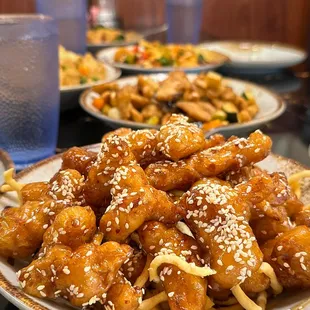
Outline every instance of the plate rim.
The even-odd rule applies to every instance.
[[[98,82],[83,84],[68,86],[63,86],[59,88],[59,90],[61,94],[68,93],[76,91],[81,91],[87,89],[87,88],[102,84],[109,83],[113,81],[118,79],[121,75],[122,73],[121,69],[110,64],[105,62],[101,62],[111,71],[111,74],[113,71],[113,76],[112,76],[109,78],[97,81]]]
[[[277,110],[272,114],[267,117],[267,119],[255,119],[245,123],[240,124],[236,124],[224,126],[212,129],[206,133],[209,135],[218,132],[226,132],[232,130],[240,130],[245,129],[250,126],[255,127],[264,124],[273,120],[277,118],[283,114],[286,109],[286,104],[284,99],[283,99],[276,93],[263,86],[250,82],[240,79],[232,78],[228,78],[224,77],[224,81],[234,81],[245,84],[246,86],[253,87],[265,92],[274,97],[277,103]],[[133,128],[153,128],[157,129],[160,128],[160,125],[150,125],[143,123],[138,123],[133,121],[123,120],[115,120],[105,115],[98,112],[95,112],[89,109],[86,104],[86,98],[88,94],[92,92],[91,88],[82,92],[79,98],[79,103],[82,109],[94,117],[104,122],[108,122],[116,124],[121,126],[125,126]],[[117,79],[116,83],[119,82],[125,82],[128,80],[137,79],[137,76],[130,76]],[[148,77],[153,77],[159,75],[158,73],[148,75]],[[197,74],[189,73],[188,72],[187,76],[197,76]],[[164,73],[159,73],[162,75]]]
[[[14,168],[14,163],[9,154],[4,149],[0,148],[0,160],[3,164],[5,169],[8,170],[6,169]]]
[[[146,72],[155,73],[167,73],[173,71],[182,71],[186,72],[195,71],[201,71],[214,69],[222,66],[231,62],[230,58],[226,55],[216,51],[211,51],[223,57],[223,61],[218,63],[210,64],[206,64],[201,66],[189,67],[170,67],[172,66],[166,67],[147,68],[137,65],[132,65],[121,63],[115,62],[108,59],[104,56],[99,55],[105,52],[110,52],[119,48],[117,47],[111,47],[109,48],[105,48],[98,51],[95,55],[96,59],[99,61],[107,63],[117,68],[128,71],[135,72],[141,72],[148,73]]]
[[[304,49],[300,47],[293,44],[278,42],[280,41],[270,41],[270,42],[262,40],[217,40],[213,41],[206,41],[199,43],[199,46],[203,48],[204,45],[206,46],[204,48],[207,48],[206,44],[207,45],[231,43],[236,44],[257,44],[269,46],[273,46],[283,48],[288,48],[299,52],[302,54],[301,58],[303,59],[298,62],[298,64],[303,62],[307,59],[309,55],[307,51]],[[250,65],[248,66],[266,65],[273,68],[277,68],[280,66],[281,62],[273,63],[275,62],[255,61],[251,61],[251,62],[239,60],[234,60],[230,55],[230,62],[226,64],[233,66],[241,65],[239,66]],[[282,65],[281,67],[290,66],[286,64],[285,66]]]
[[[0,293],[9,301],[18,307],[24,307],[21,309],[30,310],[32,309],[37,310],[48,310],[50,309],[38,303],[27,294],[23,291],[9,282],[4,276],[0,269]],[[16,179],[18,180],[23,177],[27,175],[37,168],[38,168],[50,162],[61,158],[63,152],[52,156],[33,165],[16,174]],[[293,159],[282,156],[271,152],[268,156],[273,156],[274,158],[287,161],[291,163],[297,167],[303,169],[310,169],[307,166]],[[96,149],[100,147],[101,143],[100,143],[83,146],[81,147],[89,150]]]

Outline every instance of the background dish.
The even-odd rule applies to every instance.
[[[82,91],[95,85],[111,82],[117,79],[121,76],[121,70],[117,69],[110,65],[105,63],[106,75],[105,79],[97,82],[79,85],[72,86],[68,86],[60,87],[61,99],[61,108],[62,110],[71,108],[77,105],[78,99],[79,96]]]
[[[215,42],[208,42],[200,44],[201,47],[216,51],[225,54],[230,58],[231,62],[226,64],[223,69],[228,69],[231,71],[235,71],[239,73],[268,73],[273,72],[302,63],[307,57],[307,53],[301,49],[293,46],[284,44],[253,41],[254,42],[248,41],[241,42],[235,41],[217,41]]]
[[[114,59],[115,54],[118,48],[107,48],[109,49],[104,49],[100,51],[96,54],[96,58],[100,61],[108,63],[129,73],[141,74],[156,73],[161,73],[170,72],[175,70],[179,70],[183,71],[187,73],[195,73],[212,70],[221,66],[226,62],[230,60],[225,56],[217,52],[214,52],[214,55],[219,58],[218,63],[212,63],[194,67],[189,68],[183,67],[185,68],[179,67],[170,67],[172,66],[153,68],[144,68],[140,66],[121,63],[115,62]]]
[[[3,295],[20,309],[25,310],[35,309],[38,310],[48,309],[53,310],[64,310],[73,309],[72,307],[59,301],[55,302],[30,297],[19,289],[15,273],[22,262],[16,262],[13,266],[4,259],[0,257],[0,291]],[[25,183],[39,181],[47,180],[53,176],[61,166],[61,155],[57,155],[36,164],[17,175],[18,180]],[[263,161],[258,164],[261,168],[265,168],[268,172],[283,171],[288,177],[290,174],[306,169],[302,165],[292,160],[273,154],[272,154]],[[277,299],[271,300],[267,309],[272,310],[286,310],[297,305],[307,297],[309,298],[309,293],[305,291],[291,295],[282,295]],[[18,204],[16,198],[13,194],[5,194],[0,197],[0,210],[9,205],[13,206]],[[310,204],[310,195],[304,194],[310,191],[310,179],[306,179],[303,183],[302,188],[302,201],[306,204]],[[98,151],[100,147],[100,143],[86,147],[88,149],[94,151]]]
[[[240,94],[246,90],[252,91],[260,110],[254,119],[249,122],[241,124],[234,124],[223,127],[216,128],[209,133],[220,132],[229,135],[240,133],[258,128],[263,124],[281,115],[285,109],[285,104],[277,95],[264,88],[248,82],[235,79],[224,79],[230,87],[231,86],[236,93]],[[87,90],[80,96],[80,104],[83,109],[90,114],[106,123],[113,128],[124,127],[129,127],[134,129],[143,128],[159,128],[159,125],[151,125],[129,121],[112,119],[101,113],[93,107],[92,102],[95,97],[100,96],[92,90]],[[129,85],[135,85],[137,81],[137,77],[120,78],[116,83],[120,86]],[[168,76],[165,74],[154,74],[149,76],[156,81],[161,81],[163,80]],[[188,74],[189,80],[193,80],[197,76],[194,74]]]

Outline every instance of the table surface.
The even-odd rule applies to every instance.
[[[278,93],[285,101],[287,105],[287,109],[283,115],[274,121],[262,127],[261,130],[271,136],[273,140],[273,152],[296,160],[306,165],[310,165],[310,73],[304,73],[294,74],[291,72],[284,72],[273,75],[257,76],[253,77],[247,76],[231,76],[238,78],[248,80],[266,87]],[[89,115],[80,108],[77,103],[76,108],[61,113],[58,144],[58,151],[74,146],[82,146],[100,142],[102,135],[112,129],[102,122]],[[0,309],[12,310],[17,308],[10,304],[0,294]]]

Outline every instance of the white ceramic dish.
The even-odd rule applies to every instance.
[[[201,47],[216,51],[227,55],[231,61],[222,68],[240,73],[270,73],[302,63],[307,57],[307,53],[301,49],[293,46],[279,43],[257,42],[219,41],[214,42],[208,42],[200,44]]]
[[[121,74],[121,70],[110,65],[105,63],[106,73],[106,75],[105,79],[92,83],[85,84],[72,86],[66,86],[60,87],[61,107],[63,109],[68,109],[73,107],[77,105],[78,103],[78,98],[80,94],[82,91],[95,85],[111,82],[119,78]]]
[[[0,186],[4,181],[3,176],[3,172],[10,168],[14,167],[14,164],[10,157],[8,153],[2,149],[0,149]]]
[[[137,65],[133,65],[115,62],[114,60],[114,56],[118,48],[107,48],[109,49],[104,49],[100,51],[96,54],[96,58],[102,62],[106,62],[129,73],[140,74],[163,73],[172,72],[170,71],[180,70],[189,73],[196,73],[206,71],[213,70],[221,66],[226,62],[230,60],[225,56],[216,52],[215,52],[221,60],[217,63],[207,64],[199,66],[193,67],[187,68],[189,67],[170,67],[172,66],[153,68],[145,68],[141,66]]]
[[[21,261],[16,261],[14,265],[8,263],[6,259],[0,258],[0,293],[21,310],[68,310],[75,309],[61,300],[53,301],[44,300],[32,297],[26,294],[19,288],[17,279],[15,273],[26,263]],[[57,155],[36,164],[28,168],[17,175],[17,179],[22,183],[26,183],[38,181],[47,181],[58,171],[61,165],[61,155]],[[272,154],[258,165],[270,172],[282,171],[288,176],[291,174],[305,169],[302,165],[292,160]],[[298,305],[305,299],[310,297],[310,291],[305,291],[289,294],[281,294],[277,299],[270,299],[267,310],[286,310],[290,309],[294,306]],[[18,205],[16,197],[13,193],[0,196],[0,213],[5,206],[14,206]],[[310,179],[306,179],[302,185],[302,199],[305,204],[310,204]],[[100,147],[100,143],[99,144],[86,147],[93,151],[98,151]],[[308,306],[302,309],[309,309]]]
[[[285,111],[285,104],[279,97],[270,91],[262,87],[248,82],[235,79],[225,79],[227,85],[231,86],[236,93],[240,94],[246,90],[251,90],[255,97],[260,110],[253,120],[249,122],[241,124],[232,124],[224,127],[216,128],[209,132],[211,134],[217,132],[228,134],[226,135],[239,134],[246,131],[250,131],[258,128],[264,124],[280,116]],[[100,113],[92,104],[93,99],[99,96],[98,94],[91,90],[87,90],[80,95],[80,104],[83,109],[90,114],[106,123],[113,128],[122,127],[129,127],[134,129],[145,128],[159,128],[159,125],[152,126],[147,124],[130,121],[112,119],[105,115]],[[116,81],[121,87],[125,85],[136,85],[137,81],[137,76],[122,78]],[[168,76],[165,74],[154,74],[149,76],[156,81],[161,81],[163,80]],[[194,74],[187,74],[188,78],[192,80],[197,76]]]

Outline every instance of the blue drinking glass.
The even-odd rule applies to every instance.
[[[55,152],[57,140],[59,117],[59,99],[58,56],[58,31],[56,22],[50,17],[41,15],[0,15],[0,133],[0,147],[8,151],[19,170],[37,161],[50,156]]]
[[[36,4],[37,12],[43,14],[51,16],[57,20],[59,29],[59,43],[69,50],[83,55],[86,51],[86,39],[87,17],[87,5],[86,0],[36,0]]]
[[[169,26],[168,30],[167,37],[169,43],[188,43],[197,44],[199,41],[201,27],[202,15],[202,10],[203,0],[166,0],[166,16],[167,22]]]

